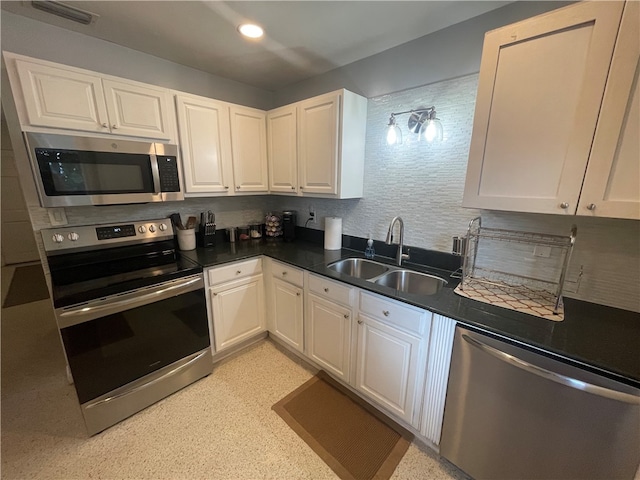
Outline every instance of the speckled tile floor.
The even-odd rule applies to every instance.
[[[94,437],[87,438],[73,387],[66,382],[64,359],[49,299],[2,310],[1,359],[1,428],[2,478],[6,480],[31,478],[48,479],[333,479],[338,477],[317,456],[270,408],[274,403],[310,378],[312,373],[305,365],[292,359],[269,341],[263,341],[245,352],[217,365],[212,374]],[[467,479],[465,475],[428,448],[413,443],[394,473],[393,479]]]

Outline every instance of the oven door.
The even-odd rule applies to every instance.
[[[211,372],[212,365],[203,276],[198,274],[82,304],[55,310],[68,361],[89,433],[93,434],[119,421]]]

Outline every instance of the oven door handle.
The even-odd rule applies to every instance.
[[[117,299],[113,298],[103,299],[67,309],[60,309],[56,311],[59,329],[68,327],[104,316],[158,301],[191,291],[203,288],[204,284],[202,274],[177,281],[166,282],[151,289],[141,289],[124,294]]]

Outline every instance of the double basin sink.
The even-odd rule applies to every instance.
[[[329,264],[328,268],[341,274],[373,282],[375,284],[392,288],[400,292],[413,294],[426,295],[432,295],[438,292],[443,286],[447,284],[447,281],[439,277],[402,268],[393,266],[367,259],[359,258],[346,258]]]

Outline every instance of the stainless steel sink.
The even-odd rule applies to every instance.
[[[362,279],[368,280],[383,274],[389,271],[389,267],[387,265],[366,259],[358,258],[347,258],[328,265],[328,268],[333,270],[339,273]]]
[[[389,287],[402,292],[414,294],[427,295],[432,295],[438,292],[443,286],[447,284],[447,281],[439,277],[408,270],[400,269],[390,271],[373,280],[376,284]]]

